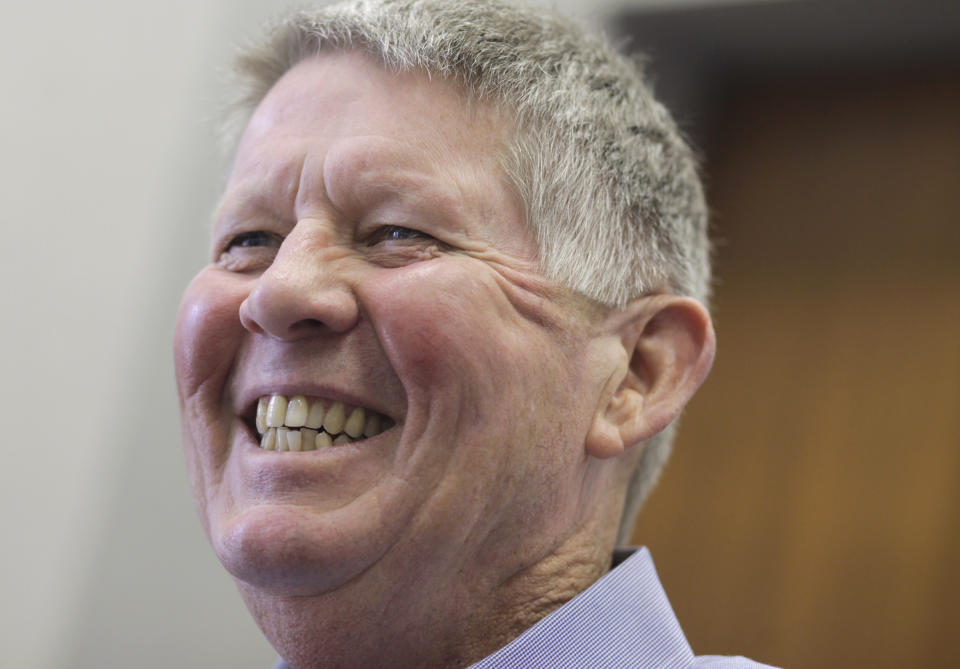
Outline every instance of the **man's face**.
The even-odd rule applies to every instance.
[[[429,591],[416,584],[428,579],[437,594],[456,581],[487,589],[554,548],[582,519],[589,478],[583,445],[605,377],[593,366],[590,327],[577,300],[538,272],[537,247],[497,158],[512,127],[508,118],[474,101],[469,107],[454,85],[415,74],[391,75],[361,54],[330,54],[298,64],[272,88],[246,128],[215,222],[211,260],[188,287],[178,315],[175,348],[186,457],[200,513],[218,556],[235,577],[252,588],[284,594],[321,594],[366,580],[376,589]],[[262,449],[255,409],[274,395],[306,397],[306,405],[359,407],[382,424],[351,442],[297,452]],[[302,449],[317,438],[292,418]],[[333,419],[333,435],[344,429]]]

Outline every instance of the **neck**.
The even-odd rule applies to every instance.
[[[294,669],[329,669],[364,666],[389,666],[397,669],[431,667],[465,667],[489,655],[581,592],[609,569],[610,545],[597,543],[596,537],[571,536],[551,553],[508,575],[489,580],[467,570],[444,570],[446,577],[422,564],[412,568],[422,576],[402,583],[382,583],[373,569],[337,590],[315,596],[296,596],[264,592],[241,582],[240,589],[249,608],[274,647]]]

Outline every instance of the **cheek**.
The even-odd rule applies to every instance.
[[[571,343],[552,326],[545,326],[529,314],[518,310],[493,271],[476,263],[456,258],[442,258],[384,272],[364,285],[372,317],[385,350],[402,381],[411,403],[422,397],[432,404],[456,404],[460,420],[491,422],[489,410],[495,406],[502,425],[543,415],[569,398],[576,371],[572,362]]]
[[[213,493],[211,487],[218,478],[227,450],[227,430],[221,418],[224,412],[224,383],[242,339],[242,329],[237,312],[244,296],[237,290],[237,282],[225,281],[208,268],[200,273],[187,288],[179,307],[174,334],[175,369],[180,403],[183,443],[188,472],[201,520],[209,534],[208,504]]]
[[[185,292],[178,311],[174,335],[174,356],[178,389],[182,403],[195,396],[204,385],[225,375],[230,366],[242,339],[243,330],[239,318],[239,307],[245,295],[231,282],[218,278],[211,269],[202,271],[191,283]]]
[[[371,317],[386,352],[410,395],[421,389],[443,385],[458,378],[473,386],[482,382],[483,377],[495,374],[510,340],[517,336],[512,323],[505,321],[503,312],[506,302],[483,276],[471,275],[471,266],[463,266],[454,259],[442,258],[380,272],[362,287],[371,309]]]
[[[428,510],[420,515],[433,523],[425,540],[436,546],[491,540],[491,546],[520,545],[529,540],[531,518],[542,529],[567,521],[578,468],[583,459],[582,445],[589,415],[578,401],[582,369],[575,340],[556,324],[545,325],[533,315],[518,309],[493,271],[452,259],[439,259],[384,272],[359,285],[385,350],[404,385],[411,408],[407,418],[422,419],[412,432],[421,439],[409,445],[410,462],[430,465],[424,478],[405,477],[431,493]]]

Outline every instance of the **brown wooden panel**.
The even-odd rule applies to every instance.
[[[789,667],[953,667],[960,592],[960,264],[960,87],[956,79],[889,79],[769,82],[740,91],[732,100],[711,155],[710,174],[721,245],[716,310],[719,352],[714,372],[684,418],[674,458],[639,519],[634,539],[650,546],[680,620],[698,653],[741,653]]]

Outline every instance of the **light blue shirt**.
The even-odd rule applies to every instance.
[[[659,580],[649,550],[641,548],[569,602],[541,620],[505,646],[468,669],[770,669],[770,665],[761,664],[742,657],[695,656],[682,631]],[[273,669],[290,669],[282,660]]]

